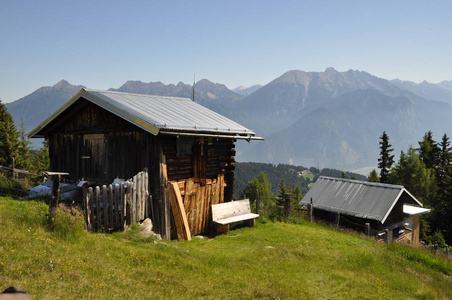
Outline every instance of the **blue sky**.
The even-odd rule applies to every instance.
[[[396,78],[418,82],[425,80],[434,83],[452,79],[452,1],[343,1],[339,0],[323,1],[244,1],[182,1],[103,1],[99,0],[77,1],[1,0],[0,5],[0,99],[4,102],[11,102],[29,94],[42,86],[51,86],[64,78],[72,84],[99,89],[117,88],[128,80],[160,81],[166,84],[182,82],[191,84],[196,73],[196,81],[205,78],[232,88],[242,85],[266,84],[289,70],[324,71],[328,66],[340,71],[361,70],[386,79]]]

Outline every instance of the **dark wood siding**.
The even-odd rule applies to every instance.
[[[111,182],[115,178],[128,179],[144,169],[149,168],[150,160],[149,156],[150,150],[150,144],[155,143],[155,137],[109,112],[93,104],[82,99],[74,107],[69,113],[63,116],[53,125],[48,135],[51,161],[51,170],[70,173],[70,178],[75,180],[82,179],[103,182]]]

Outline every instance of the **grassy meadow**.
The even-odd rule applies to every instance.
[[[186,242],[166,241],[140,237],[138,225],[127,231],[109,234],[85,233],[81,214],[75,209],[59,207],[54,232],[48,230],[46,223],[47,204],[37,201],[20,201],[0,197],[0,290],[12,286],[25,290],[36,299],[452,299],[452,261],[421,250],[398,244],[383,245],[359,236],[331,230],[322,226],[303,222],[285,223],[260,220],[254,228],[240,228],[212,238],[195,239]]]

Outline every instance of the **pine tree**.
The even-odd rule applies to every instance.
[[[386,132],[385,130],[380,138],[380,158],[378,158],[378,166],[380,169],[380,182],[382,183],[386,183],[388,179],[389,173],[393,163],[394,163],[394,155],[389,154],[395,149],[392,149],[390,144],[389,143],[389,137]]]
[[[278,205],[282,206],[283,205],[284,205],[285,194],[289,192],[289,191],[286,185],[285,184],[285,179],[286,178],[282,177],[279,185],[278,198]]]
[[[436,195],[436,182],[434,172],[432,169],[428,169],[422,161],[414,148],[410,147],[406,154],[402,151],[398,162],[391,171],[388,182],[404,186],[409,192],[424,204],[432,205],[432,199],[435,199]]]
[[[18,146],[17,153],[16,162],[16,166],[21,169],[30,170],[31,166],[31,160],[30,145],[31,143],[26,135],[23,120],[21,120],[19,132]]]
[[[439,150],[438,165],[437,176],[438,186],[441,190],[442,189],[447,187],[445,185],[446,177],[450,168],[449,167],[452,162],[452,147],[450,147],[450,143],[449,138],[446,133],[445,135],[444,133],[441,143],[439,145]]]
[[[271,210],[274,206],[274,196],[271,192],[271,186],[269,182],[265,173],[261,171],[258,176],[254,177],[253,180],[248,183],[243,192],[243,196],[249,198],[252,203],[256,200],[256,189],[259,189],[260,209],[259,214],[263,216],[268,216]]]
[[[374,168],[369,174],[368,179],[369,182],[373,182],[377,183],[380,182],[379,179],[377,172]]]
[[[13,121],[12,117],[7,110],[5,105],[0,101],[0,165],[10,165],[13,159],[17,153],[17,147],[18,133]]]
[[[32,169],[33,173],[38,174],[42,174],[42,172],[48,171],[50,166],[49,149],[48,145],[48,141],[44,141],[42,148],[34,152],[32,159],[33,163],[33,167]]]
[[[424,136],[422,141],[418,142],[419,146],[419,156],[420,158],[428,169],[432,169],[436,170],[438,168],[439,160],[440,149],[436,141],[434,141],[432,131],[428,131]]]

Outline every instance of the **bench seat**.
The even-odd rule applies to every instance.
[[[257,214],[251,213],[247,213],[249,214],[238,215],[216,220],[215,223],[221,224],[223,225],[241,221],[253,219],[254,219],[260,216]]]
[[[228,230],[229,224],[236,222],[251,220],[250,224],[253,225],[255,221],[253,220],[260,216],[257,214],[251,213],[251,211],[249,199],[243,199],[245,200],[240,200],[228,202],[217,204],[212,205],[212,219],[214,223],[218,224],[217,231],[221,231]]]

